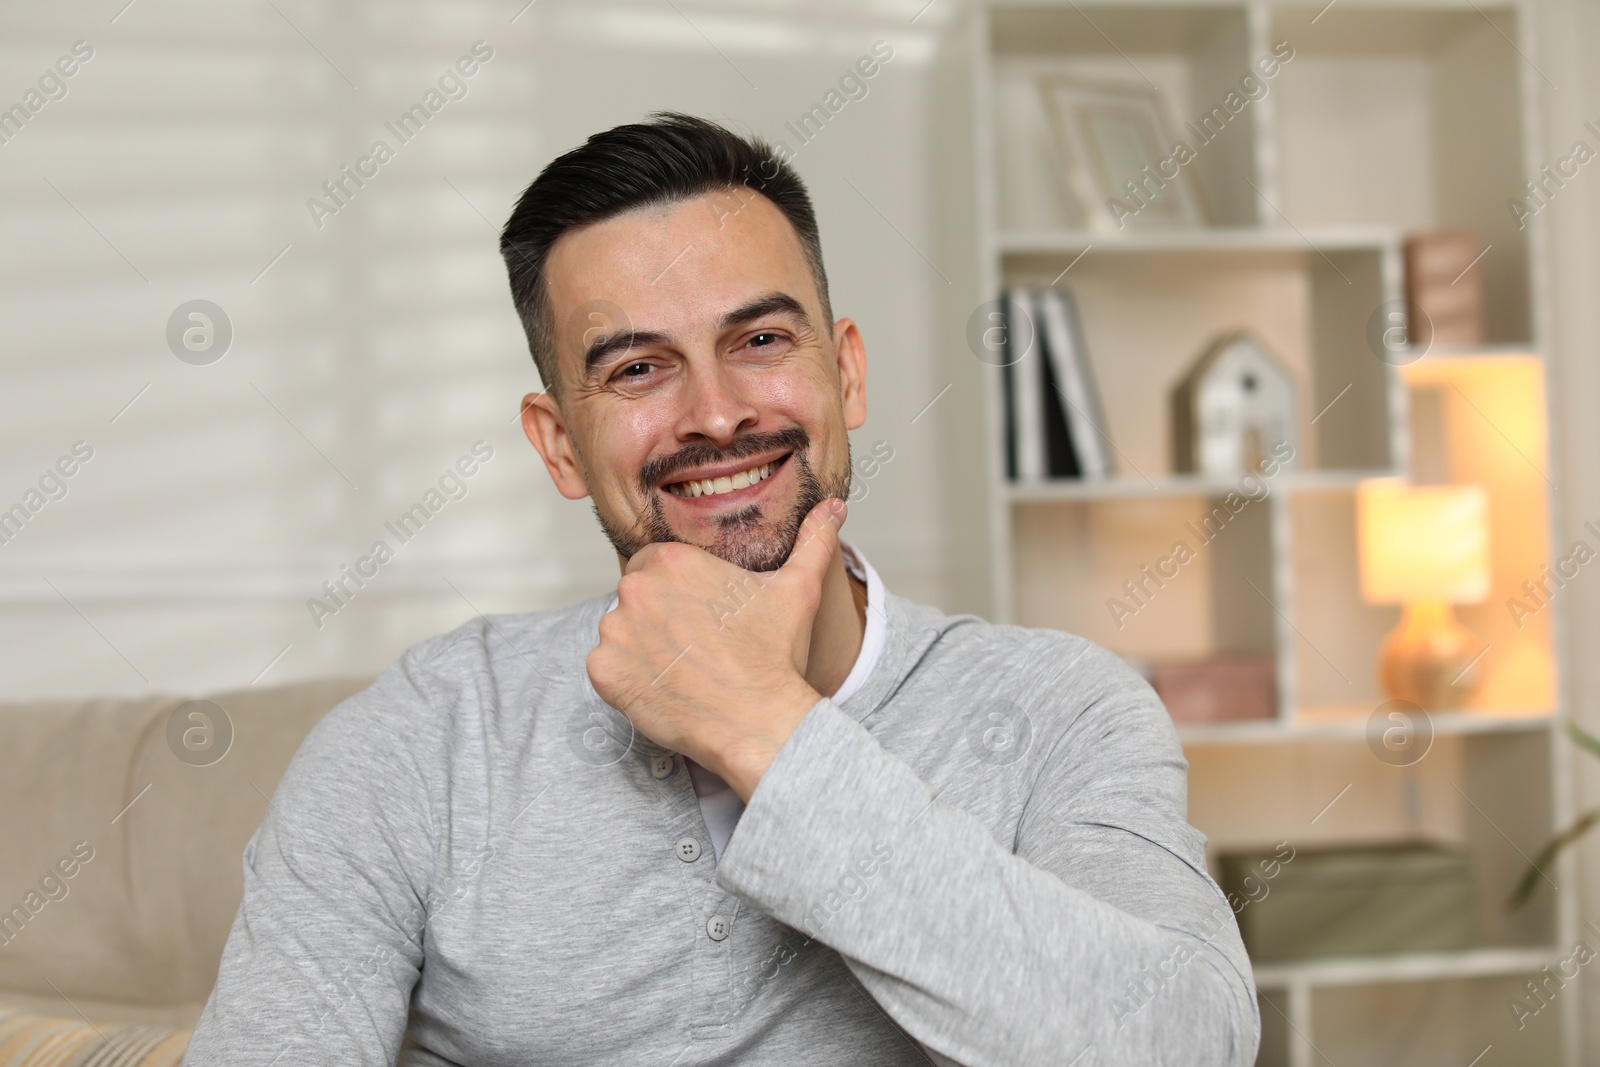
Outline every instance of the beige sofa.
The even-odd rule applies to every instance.
[[[103,1025],[133,1023],[192,1027],[208,996],[242,891],[241,850],[263,817],[282,772],[306,733],[337,702],[370,684],[371,678],[344,678],[210,695],[204,698],[223,710],[234,735],[225,755],[216,760],[223,723],[207,723],[204,704],[173,714],[188,697],[0,704],[0,1003]]]

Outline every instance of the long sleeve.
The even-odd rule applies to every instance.
[[[420,972],[430,858],[428,793],[411,748],[428,703],[401,663],[390,668],[368,689],[337,706],[307,737],[280,781],[261,826],[244,850],[244,897],[224,951],[218,979],[188,1048],[185,1065],[246,1065],[394,1064],[405,1031],[409,996]]]
[[[1204,868],[1204,838],[1186,823],[1186,765],[1171,722],[1152,690],[1109,653],[1097,652],[1092,698],[1034,725],[1060,725],[1033,738],[1042,753],[1018,792],[1024,797],[1014,842],[1004,840],[950,796],[942,797],[829,698],[818,702],[785,744],[754,791],[719,868],[718,884],[783,922],[836,950],[885,1012],[939,1063],[976,1067],[1151,1065],[1244,1067],[1255,1060],[1260,1024],[1250,968],[1230,906]],[[951,745],[943,758],[972,761],[971,754]],[[1007,768],[969,768],[964,781]]]

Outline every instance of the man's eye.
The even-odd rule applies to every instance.
[[[636,361],[626,365],[618,373],[617,377],[636,377],[641,375],[629,373],[636,368],[644,368],[643,373],[648,373],[650,369],[653,365],[647,362],[641,361]]]
[[[756,347],[769,347],[782,341],[783,337],[775,332],[766,331],[755,334],[751,337],[747,343]]]

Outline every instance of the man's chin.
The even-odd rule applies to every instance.
[[[776,571],[787,559],[793,547],[793,538],[785,539],[782,535],[769,530],[758,532],[736,530],[721,534],[710,543],[705,543],[699,536],[680,534],[677,539],[694,544],[724,561],[749,571]]]
[[[747,571],[756,572],[772,572],[782,568],[790,553],[790,549],[772,549],[764,552],[741,551],[730,556],[720,555],[724,560]]]

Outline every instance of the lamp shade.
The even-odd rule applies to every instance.
[[[1421,601],[1468,603],[1483,601],[1490,591],[1490,566],[1488,536],[1488,493],[1482,485],[1446,485],[1412,486],[1399,479],[1374,479],[1362,482],[1357,491],[1357,516],[1362,598],[1369,603],[1405,603]]]

